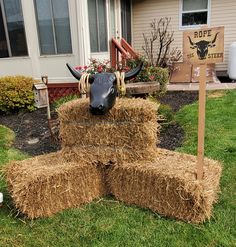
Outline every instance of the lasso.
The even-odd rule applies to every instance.
[[[82,98],[87,97],[85,96],[89,93],[90,87],[89,80],[90,74],[88,73],[83,73],[78,83],[78,89],[82,96]],[[121,72],[117,71],[118,72],[114,72],[115,75],[117,79],[117,87],[120,98],[121,97],[126,95],[125,75],[125,72]]]

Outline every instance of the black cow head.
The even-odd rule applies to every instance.
[[[104,72],[106,73],[98,73],[94,75],[90,75],[89,79],[90,85],[90,112],[94,115],[103,115],[111,109],[114,105],[116,101],[117,92],[117,88],[116,77],[114,73],[110,73]],[[125,74],[125,80],[129,80],[133,78],[140,72],[142,68],[143,62],[141,62],[136,68],[130,71]],[[72,67],[71,65],[67,64],[68,69],[69,69],[72,74],[76,79],[80,80],[81,76],[81,73]]]
[[[197,54],[199,59],[202,60],[206,59],[206,57],[208,53],[208,48],[210,47],[212,47],[210,48],[215,47],[215,42],[217,38],[217,36],[219,33],[218,31],[215,36],[213,40],[211,41],[202,40],[198,42],[194,43],[189,36],[188,36],[190,44],[191,44],[191,47],[189,48],[193,49],[197,48]]]

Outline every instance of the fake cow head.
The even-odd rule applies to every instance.
[[[209,47],[211,48],[215,47],[215,43],[217,38],[217,36],[219,33],[218,31],[215,36],[213,40],[211,41],[202,40],[198,42],[194,43],[188,35],[188,38],[191,45],[190,49],[197,49],[197,54],[199,59],[202,60],[206,59],[206,57],[208,53],[208,49]]]
[[[114,73],[109,73],[105,72],[103,73],[98,73],[94,75],[90,75],[89,79],[90,87],[90,112],[94,115],[103,115],[111,109],[114,105],[116,101],[117,92],[117,88],[116,77]],[[142,68],[143,62],[141,62],[136,68],[126,73],[125,74],[125,80],[129,80],[133,78],[138,75]],[[81,77],[81,73],[72,67],[71,65],[67,64],[67,66],[70,71],[74,77],[79,81]]]

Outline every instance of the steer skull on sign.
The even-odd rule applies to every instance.
[[[103,115],[111,109],[114,105],[116,101],[117,93],[116,77],[114,73],[103,72],[105,73],[99,73],[92,75],[90,75],[89,80],[90,85],[91,83],[90,90],[90,112],[94,115]],[[138,74],[141,70],[143,65],[143,62],[139,62],[141,63],[134,69],[126,73],[125,74],[125,80],[129,80],[133,78],[138,75]],[[82,74],[67,63],[68,64],[66,64],[72,75],[78,80],[80,80]]]
[[[215,47],[215,43],[217,38],[217,34],[218,36],[219,32],[217,32],[213,40],[211,41],[202,40],[198,42],[194,43],[189,36],[188,36],[190,44],[191,44],[190,48],[193,49],[197,48],[197,54],[199,59],[202,60],[206,59],[206,57],[208,53],[208,49],[209,47],[211,48]]]

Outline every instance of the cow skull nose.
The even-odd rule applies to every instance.
[[[89,107],[90,109],[94,109],[103,110],[105,109],[105,106],[102,104],[101,104],[98,106],[94,106],[90,104]]]
[[[104,110],[104,104],[103,106],[102,104],[98,106],[99,111],[100,110]]]
[[[89,109],[90,107],[90,112],[95,115],[101,115],[105,114],[105,106],[102,104],[101,104],[97,106],[98,105],[95,106],[91,104],[90,103]]]

